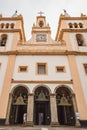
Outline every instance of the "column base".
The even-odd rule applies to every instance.
[[[26,126],[28,126],[33,127],[34,125],[35,124],[31,121],[27,121]]]
[[[75,127],[76,125],[76,127],[80,127],[81,125],[80,126],[80,122],[77,118],[76,121]]]
[[[9,126],[11,124],[9,123],[5,123],[6,126]]]
[[[53,127],[57,127],[61,125],[57,122],[51,122],[51,126]]]

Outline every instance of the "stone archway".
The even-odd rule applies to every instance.
[[[23,122],[23,114],[28,111],[27,110],[28,94],[28,90],[23,86],[19,86],[15,88],[12,93],[10,98],[12,99],[11,102],[10,108],[9,119],[9,124],[22,124]]]
[[[73,104],[72,95],[71,91],[66,87],[64,85],[56,89],[56,95],[57,109],[58,118],[60,125],[67,125],[74,126],[76,122],[75,117],[75,113]]]
[[[50,125],[51,120],[50,105],[50,96],[49,92],[47,88],[43,86],[38,86],[40,87],[36,88],[34,95],[34,124],[37,125]]]

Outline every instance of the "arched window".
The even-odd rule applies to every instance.
[[[9,28],[9,23],[7,23],[6,26],[6,28]]]
[[[74,27],[77,28],[78,28],[78,24],[76,23],[74,23]]]
[[[3,29],[4,27],[4,23],[1,23],[0,27]]]
[[[40,27],[43,27],[44,24],[43,21],[40,21],[39,24]]]
[[[82,34],[76,34],[76,38],[77,40],[78,46],[84,46],[84,39]]]
[[[83,28],[83,24],[81,23],[79,23],[79,27],[82,28]]]
[[[10,27],[13,28],[14,28],[14,23],[11,23]]]
[[[8,35],[5,34],[1,35],[0,46],[5,46],[5,45],[7,41],[7,36]]]
[[[69,28],[73,28],[73,27],[72,23],[69,23]]]

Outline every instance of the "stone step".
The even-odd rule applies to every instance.
[[[43,127],[26,127],[22,129],[24,130],[49,130],[49,128],[45,127],[41,126]],[[17,130],[17,129],[16,128],[16,130]]]

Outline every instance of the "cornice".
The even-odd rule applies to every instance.
[[[79,28],[73,29],[69,29],[71,28],[67,29],[62,29],[62,31],[67,32],[87,32],[87,28],[77,29]]]
[[[87,16],[77,17],[66,17],[61,15],[59,21],[64,20],[87,20]]]
[[[11,82],[14,83],[46,83],[51,84],[49,83],[54,84],[73,84],[73,81],[72,80],[68,81],[69,80],[65,81],[66,80],[61,81],[53,80],[54,81],[50,80],[13,80],[13,78]]]
[[[5,21],[9,21],[16,20],[14,21],[19,20],[23,20],[23,19],[22,15],[18,15],[17,17],[0,17],[0,20]]]
[[[31,33],[33,34],[34,33],[51,33],[51,30],[45,29],[33,29]]]
[[[30,51],[10,51],[4,52],[0,52],[0,55],[87,55],[87,52],[83,52],[73,51],[66,51],[68,50],[63,51],[57,50],[59,51],[45,51],[41,52],[43,51],[37,51],[39,52],[35,51],[31,50],[33,51],[28,50]]]
[[[39,18],[46,18],[46,16],[42,15],[41,16],[37,16],[37,20]]]
[[[20,29],[0,29],[0,32],[10,32],[8,33],[15,32],[20,32],[22,30]]]
[[[50,27],[48,26],[43,27],[33,26],[32,29],[37,29],[42,30],[47,29],[48,30],[49,29],[50,31]]]
[[[22,42],[22,45],[20,41],[18,44],[18,46],[20,46],[25,47],[23,46],[32,47],[41,47],[41,46],[45,47],[49,46],[50,47],[55,47],[53,46],[58,47],[60,46],[61,47],[62,46],[63,47],[67,46],[66,45],[65,41],[60,41],[60,43],[56,42],[58,43],[54,43],[50,44],[50,42],[48,45],[48,42],[39,42],[35,44],[36,43],[32,43],[28,44],[30,43],[25,44],[27,43],[23,44]],[[55,42],[54,40],[53,42]]]

